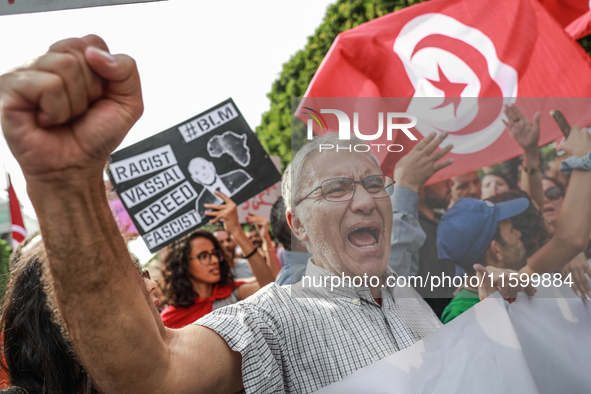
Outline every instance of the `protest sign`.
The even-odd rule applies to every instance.
[[[151,2],[163,0],[0,0],[0,15],[40,12],[59,10],[81,8],[101,6]]]
[[[281,195],[281,182],[276,183],[265,190],[241,204],[238,208],[238,214],[240,223],[246,223],[246,217],[248,216],[248,212],[252,212],[260,215],[270,220],[270,213],[273,205]],[[280,158],[277,156],[271,156],[271,160],[279,172],[280,170]]]
[[[520,293],[516,302],[509,304],[497,293],[481,302],[429,336],[411,346],[362,369],[342,380],[317,391],[318,394],[369,393],[526,393],[531,394],[552,393],[588,393],[591,386],[591,377],[588,372],[591,350],[591,339],[588,334],[591,323],[591,304],[577,297],[569,286],[564,285],[560,288],[539,286],[535,297],[528,298],[524,293]]]
[[[208,222],[204,205],[210,203],[223,203],[214,191],[221,191],[238,205],[277,183],[282,177],[232,100],[228,100],[190,119],[129,147],[116,152],[111,157],[107,172],[116,191],[150,251],[154,252]]]

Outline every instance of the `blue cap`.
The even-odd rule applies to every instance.
[[[437,240],[438,258],[447,259],[465,268],[471,267],[474,262],[485,253],[489,246],[497,229],[499,222],[517,215],[525,211],[529,205],[529,201],[526,197],[519,198],[495,204],[489,201],[484,201],[472,198],[462,198],[453,205],[442,218],[437,229]]]

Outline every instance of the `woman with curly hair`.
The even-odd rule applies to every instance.
[[[164,253],[164,290],[170,305],[162,311],[161,316],[165,325],[170,328],[180,328],[192,323],[215,309],[238,302],[253,294],[261,288],[274,280],[272,273],[265,261],[243,231],[239,223],[236,204],[222,193],[217,192],[225,201],[225,205],[206,204],[206,208],[213,209],[205,214],[214,217],[209,223],[215,223],[224,218],[224,228],[233,238],[237,244],[244,252],[257,282],[253,283],[235,282],[232,274],[228,258],[214,235],[204,230],[198,230],[167,247]]]

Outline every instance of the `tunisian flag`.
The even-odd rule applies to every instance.
[[[10,210],[12,226],[12,242],[13,250],[22,242],[24,241],[27,235],[18,199],[11,183],[10,176],[8,176],[8,186],[9,198]]]
[[[369,114],[367,102],[379,100],[375,112],[403,112],[415,115],[419,122],[410,130],[419,140],[432,132],[448,131],[450,135],[441,146],[451,143],[455,146],[449,156],[455,163],[439,172],[428,183],[433,183],[501,162],[522,154],[522,150],[505,130],[503,123],[503,105],[514,103],[531,119],[536,110],[542,112],[540,145],[561,139],[562,135],[549,115],[551,109],[560,109],[571,124],[588,126],[591,122],[591,83],[591,60],[581,47],[568,36],[560,25],[537,0],[508,0],[486,1],[456,0],[433,0],[398,11],[339,34],[311,82],[296,115],[306,123],[313,112],[323,117],[322,122],[307,122],[317,135],[327,131],[336,131],[336,115],[321,111],[326,108],[339,109],[339,104],[349,117],[353,129],[354,110],[359,113],[357,129],[367,136],[376,134],[378,114]],[[370,143],[399,144],[405,148],[399,153],[373,149],[385,173],[391,173],[396,161],[416,144],[406,133],[394,132],[390,141],[385,130],[382,135]]]

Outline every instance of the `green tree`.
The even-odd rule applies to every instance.
[[[291,151],[297,151],[304,141],[304,124],[300,130],[293,130],[294,139],[292,148],[291,111],[291,98],[303,96],[313,76],[336,37],[339,33],[355,27],[363,23],[414,4],[422,2],[424,0],[339,0],[334,4],[329,6],[323,21],[312,36],[308,37],[308,41],[304,49],[298,51],[284,64],[281,74],[273,84],[271,92],[267,96],[270,101],[270,110],[263,115],[261,125],[256,128],[256,134],[269,154],[280,156],[283,169],[291,160]]]
[[[579,42],[579,43],[584,49],[587,53],[591,54],[591,36],[586,36],[577,41]]]
[[[284,64],[280,75],[273,84],[271,92],[267,96],[270,101],[270,110],[263,114],[261,125],[256,128],[256,133],[262,144],[270,154],[280,156],[283,169],[291,160],[291,153],[297,151],[305,141],[305,125],[301,122],[300,127],[291,130],[291,99],[295,97],[302,97],[321,62],[338,34],[371,20],[425,0],[339,0],[334,4],[328,7],[324,19],[312,36],[308,37],[308,41],[304,49],[298,51]],[[591,54],[591,35],[578,41],[587,52]]]
[[[6,241],[0,238],[0,298],[1,300],[4,296],[8,282],[9,276],[9,260],[11,252],[11,248],[8,245]]]

